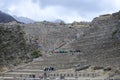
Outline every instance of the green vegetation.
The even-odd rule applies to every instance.
[[[61,53],[67,53],[67,51],[58,51]]]
[[[94,69],[92,70],[97,70],[104,69],[104,67],[96,66],[92,68]]]
[[[103,70],[105,71],[111,71],[112,70],[111,67],[108,67]]]
[[[112,32],[112,36],[114,36],[117,32],[119,30],[115,30]]]
[[[41,53],[39,50],[37,50],[33,51],[34,52],[30,55],[34,58],[37,58],[43,55]]]
[[[14,64],[12,65],[16,66],[20,64],[21,62],[22,64],[22,60],[18,58],[19,59],[15,59],[13,62]]]
[[[0,72],[2,72],[6,71],[6,69],[1,67],[0,68]]]
[[[0,24],[0,56],[1,54],[0,59],[0,67],[6,66],[7,68],[9,65],[13,65],[15,66],[21,63],[22,62],[27,61],[32,57],[30,56],[29,56],[34,49],[35,48],[30,47],[35,45],[27,44],[25,38],[25,34],[23,30],[22,31],[23,26],[17,25],[9,25],[7,26],[3,24]]]

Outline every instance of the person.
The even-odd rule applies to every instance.
[[[43,76],[43,79],[46,80],[47,78],[47,73],[45,72]]]

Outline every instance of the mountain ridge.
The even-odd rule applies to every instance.
[[[21,17],[23,16],[19,17],[18,17],[14,15],[13,17],[18,21],[24,23],[29,24],[30,23],[34,23],[35,21],[31,19],[26,17]]]
[[[1,11],[0,12],[0,23],[3,23],[14,22],[12,21],[19,22],[15,19],[10,15]]]

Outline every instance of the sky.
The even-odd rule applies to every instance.
[[[110,14],[116,12],[118,12],[120,9],[120,0],[0,0],[0,10],[7,13],[11,15],[15,15],[20,17],[21,16],[26,17],[32,19],[36,21],[41,21],[45,20],[49,21],[53,21],[57,19],[60,19],[68,23],[70,23],[74,21],[79,21],[77,22],[84,21],[91,21],[93,18],[103,14]]]

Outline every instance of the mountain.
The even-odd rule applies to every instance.
[[[103,66],[109,66],[111,67],[120,66],[119,62],[120,58],[120,12],[117,12],[117,13],[101,15],[100,16],[93,19],[93,21],[89,22],[80,22],[68,24],[49,23],[48,22],[44,23],[39,23],[24,25],[25,26],[24,29],[27,34],[28,36],[29,34],[29,39],[31,38],[36,40],[37,44],[40,44],[42,47],[42,49],[49,52],[54,50],[61,51],[68,51],[68,53],[71,51],[81,51],[81,55],[77,56],[80,60],[84,60],[88,62],[88,63],[92,65]]]
[[[82,28],[78,28],[81,29],[81,32],[77,32],[80,34],[80,33],[83,35],[81,35],[75,40],[69,44],[65,46],[64,46],[59,50],[69,50],[67,49],[74,50],[80,50],[82,54],[78,56],[80,59],[81,60],[83,59],[87,61],[89,64],[97,66],[109,66],[113,68],[119,67],[120,65],[119,61],[120,59],[120,12],[117,12],[117,13],[102,15],[93,19],[92,23],[91,21],[89,27],[85,28],[87,29],[82,30]]]
[[[19,61],[21,61],[31,58],[30,53],[32,53],[33,49],[36,48],[42,52],[45,56],[51,54],[50,56],[52,56],[52,52],[53,52],[57,51],[53,54],[57,54],[57,52],[65,52],[65,54],[68,53],[72,53],[72,55],[70,55],[79,61],[85,61],[91,65],[94,66],[108,66],[113,67],[115,68],[120,66],[120,18],[120,12],[115,12],[117,13],[101,15],[100,16],[95,18],[90,22],[76,22],[69,24],[65,24],[67,23],[62,24],[44,21],[42,22],[37,22],[30,24],[18,24],[22,27],[24,28],[20,29],[18,28],[16,24],[11,26],[11,24],[7,24],[0,25],[0,26],[4,26],[0,29],[0,55],[3,55],[1,56],[0,57],[1,61],[0,64],[7,65],[13,64],[14,63],[15,65],[19,63]],[[68,63],[66,65],[70,64],[70,66],[74,66],[72,64]],[[71,59],[72,60],[70,61],[75,60],[70,57],[67,57]],[[81,62],[76,62],[74,63],[78,64]],[[80,52],[79,54],[74,51]],[[35,52],[36,54],[36,49]]]
[[[8,14],[1,11],[0,12],[0,23],[6,23],[15,21],[18,22],[18,21]]]
[[[34,23],[35,21],[26,17],[21,17],[13,16],[17,21],[28,24],[29,23]]]

